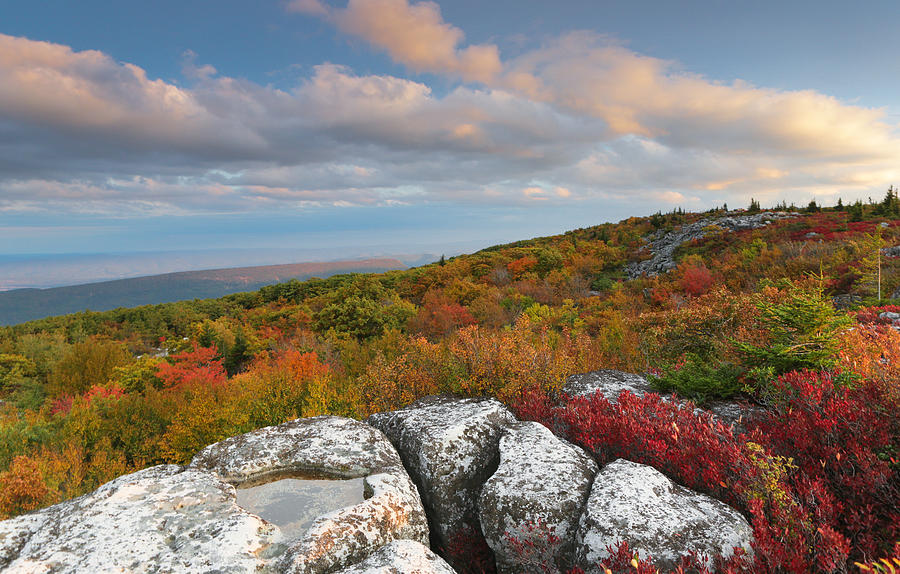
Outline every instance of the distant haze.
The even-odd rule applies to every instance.
[[[487,242],[472,241],[442,245],[408,246],[409,251],[405,251],[403,246],[373,246],[352,248],[342,247],[311,249],[237,249],[85,254],[47,254],[12,256],[0,254],[0,291],[25,288],[47,288],[186,271],[240,267],[255,265],[278,265],[296,263],[334,261],[340,259],[366,259],[376,257],[387,257],[396,259],[408,266],[415,266],[435,261],[442,255],[451,256],[485,247]]]

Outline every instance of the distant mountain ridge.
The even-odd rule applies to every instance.
[[[45,289],[16,289],[0,293],[0,325],[9,325],[56,315],[66,314],[86,310],[99,311],[199,298],[215,298],[238,292],[256,290],[265,285],[296,279],[300,280],[356,272],[375,273],[408,268],[403,262],[389,257],[363,260],[302,263],[187,271]]]

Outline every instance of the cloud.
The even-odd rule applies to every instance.
[[[866,158],[897,158],[900,151],[896,128],[885,121],[885,111],[846,104],[832,97],[811,91],[784,91],[755,87],[739,81],[726,84],[682,71],[675,63],[636,53],[593,33],[578,32],[568,34],[505,64],[505,72],[499,82],[506,88],[543,102],[551,102],[576,114],[600,118],[606,122],[610,137],[641,136],[682,148],[703,148],[735,153],[746,153],[761,148],[802,157],[833,158],[847,160]]]
[[[645,211],[655,204],[741,204],[752,195],[759,199],[875,196],[900,179],[900,137],[882,110],[850,105],[820,93],[779,91],[738,82],[722,83],[685,72],[675,63],[644,56],[592,34],[576,33],[553,39],[482,73],[465,57],[479,46],[464,46],[462,31],[443,21],[436,5],[392,0],[353,1],[340,10],[309,1],[291,4],[292,9],[317,14],[372,42],[412,68],[448,75],[454,82],[435,93],[424,79],[359,73],[338,64],[322,63],[289,88],[280,89],[222,75],[192,52],[184,54],[184,84],[152,78],[136,64],[118,62],[100,52],[0,35],[0,211],[107,213],[116,216],[167,213],[233,213],[269,209],[299,209],[313,205],[387,205],[444,202],[472,205],[520,206],[614,203]],[[415,31],[396,39],[389,31],[408,27],[427,31],[435,41],[426,43]],[[366,16],[380,6],[386,24],[367,22]]]
[[[333,22],[344,33],[358,37],[387,53],[392,59],[405,65],[417,72],[430,72],[457,76],[466,81],[489,82],[500,72],[501,67],[499,51],[495,44],[481,44],[460,48],[465,35],[462,30],[444,21],[438,5],[433,2],[415,2],[411,4],[406,0],[350,0],[346,8],[342,9],[329,8],[317,0],[295,0],[288,4],[289,10],[321,17]]]

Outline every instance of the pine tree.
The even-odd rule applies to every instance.
[[[849,207],[850,222],[857,222],[862,221],[863,217],[863,205],[861,201],[857,200]]]

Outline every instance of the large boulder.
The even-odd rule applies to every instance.
[[[408,539],[427,544],[429,539],[427,521],[417,490],[407,474],[397,453],[382,433],[366,424],[342,417],[324,416],[297,420],[227,439],[202,450],[190,464],[190,468],[209,470],[223,480],[236,485],[299,475],[332,478],[364,478],[364,502],[320,516],[299,539],[292,541],[280,560],[282,570],[298,573],[323,573],[358,562],[384,545],[398,539]]]
[[[325,574],[360,562],[386,545],[401,539],[428,544],[427,520],[417,491],[399,457],[384,434],[361,422],[338,417],[319,417],[299,420],[237,436],[207,447],[185,468],[173,465],[155,467],[119,478],[82,497],[30,514],[0,523],[0,567],[13,572],[76,572],[113,571],[214,572],[228,573],[268,571]],[[239,505],[235,487],[298,478],[361,478],[359,503],[322,514],[295,536]],[[298,515],[309,509],[297,507]]]
[[[500,441],[500,461],[498,469],[485,484],[479,498],[479,515],[485,538],[495,554],[498,571],[502,573],[537,572],[552,569],[567,571],[572,565],[576,529],[597,470],[597,464],[582,450],[558,438],[544,426],[535,422],[519,422],[507,429]]]
[[[443,559],[420,543],[408,540],[399,540],[383,547],[363,561],[353,566],[340,570],[339,574],[455,574],[455,572]]]
[[[26,515],[0,522],[0,568],[6,572],[42,572],[71,573],[123,571],[132,572],[192,572],[251,573],[267,567],[284,548],[284,540],[278,529],[238,506],[232,486],[201,470],[185,470],[173,464],[154,467],[115,479],[87,495]]]
[[[408,471],[419,488],[429,519],[433,544],[451,554],[453,549],[465,541],[477,544],[481,538],[476,512],[476,500],[483,484],[493,473],[499,462],[498,444],[503,429],[517,420],[500,402],[493,399],[460,399],[444,397],[426,397],[401,410],[369,416],[368,422],[385,433],[399,452]],[[458,566],[451,555],[449,559],[454,568]]]
[[[742,515],[724,503],[677,485],[652,467],[620,459],[605,466],[597,475],[578,527],[576,558],[578,565],[588,574],[605,572],[601,564],[609,555],[607,548],[625,540],[643,559],[650,555],[660,572],[674,569],[681,557],[693,551],[704,554],[710,559],[717,555],[729,557],[737,546],[751,553],[752,529]]]

